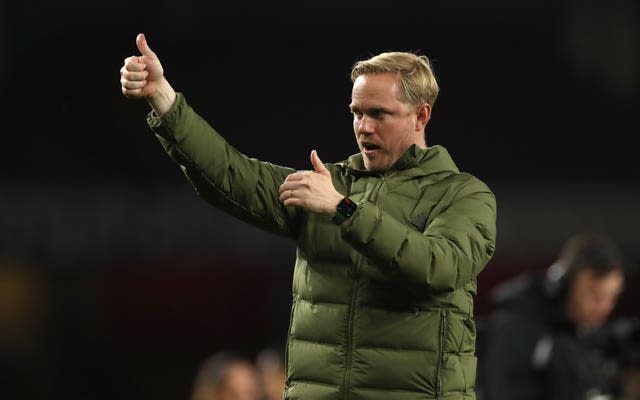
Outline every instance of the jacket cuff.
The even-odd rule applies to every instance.
[[[396,265],[396,257],[406,238],[407,232],[407,227],[390,217],[373,204],[362,200],[358,205],[358,209],[350,218],[340,225],[341,235],[344,239],[367,257],[377,261],[384,265]]]
[[[153,110],[149,112],[146,119],[148,125],[153,132],[166,139],[173,141],[176,141],[173,137],[173,129],[178,123],[178,122],[183,115],[187,104],[184,96],[180,93],[176,93],[176,98],[169,111],[160,117]]]

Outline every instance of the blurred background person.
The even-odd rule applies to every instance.
[[[241,2],[163,2],[144,0],[127,3],[125,18],[122,5],[114,2],[90,3],[73,0],[61,4],[0,1],[0,112],[4,144],[0,228],[0,258],[24,261],[38,283],[28,334],[14,348],[15,316],[2,321],[5,369],[0,371],[0,399],[93,400],[188,399],[197,365],[219,344],[251,358],[266,346],[285,340],[292,298],[289,262],[295,254],[289,240],[240,224],[201,201],[172,162],[158,148],[154,136],[139,134],[147,125],[140,116],[147,106],[129,104],[114,88],[120,84],[113,69],[142,23],[169,61],[177,84],[205,109],[218,110],[216,124],[244,153],[308,167],[307,148],[319,146],[331,160],[354,148],[350,140],[337,141],[334,134],[352,119],[344,103],[352,87],[346,72],[352,58],[392,48],[431,50],[444,89],[431,130],[431,144],[449,143],[466,168],[487,181],[501,200],[496,256],[479,277],[478,316],[491,312],[489,293],[495,285],[523,272],[545,269],[554,262],[561,244],[573,232],[588,230],[613,235],[628,261],[639,261],[640,167],[635,151],[640,145],[640,16],[638,0],[617,0],[416,2],[408,13],[406,7],[389,7],[388,2],[353,3],[345,2],[257,2],[250,7]],[[640,275],[628,280],[613,314],[640,317]],[[290,101],[310,75],[322,79],[305,102]],[[221,80],[212,86],[198,76],[245,77]],[[289,132],[277,128],[279,140],[265,126],[302,126]],[[370,29],[385,9],[384,29]],[[246,107],[248,95],[257,93],[264,100]],[[5,304],[7,313],[18,311],[13,300]],[[240,120],[250,134],[233,130]],[[2,287],[1,298],[18,296]],[[17,276],[3,278],[6,285]]]
[[[605,346],[606,352],[612,359],[609,363],[609,368],[614,371],[613,375],[614,379],[614,394],[616,400],[640,400],[640,319],[634,317],[630,318],[617,318],[609,324],[607,331],[609,332],[605,337]]]
[[[0,399],[48,399],[51,391],[51,372],[48,368],[48,362],[46,352],[42,345],[43,341],[43,327],[46,316],[46,308],[47,294],[45,285],[38,271],[29,264],[11,260],[0,260]]]
[[[615,391],[615,364],[609,362],[606,350],[610,337],[607,321],[617,302],[623,288],[625,276],[621,251],[610,238],[598,234],[582,233],[573,236],[565,243],[556,262],[549,267],[544,275],[527,274],[495,288],[495,310],[488,318],[481,334],[479,380],[482,398],[487,400],[548,399],[580,400],[609,398]]]
[[[640,363],[638,363],[624,370],[622,391],[621,392],[620,400],[640,400]]]
[[[286,373],[284,362],[284,355],[282,351],[274,348],[265,348],[256,356],[256,365],[260,379],[261,384],[264,394],[264,400],[279,400],[283,399]]]
[[[192,395],[192,400],[262,400],[262,394],[259,383],[259,379],[255,368],[249,360],[229,352],[223,351],[214,354],[204,361],[199,368],[194,381]]]

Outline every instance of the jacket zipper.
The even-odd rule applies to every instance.
[[[349,391],[351,370],[353,343],[353,332],[354,318],[358,291],[359,287],[357,278],[354,278],[351,301],[350,305],[347,330],[347,343],[346,352],[347,358],[345,374],[343,386],[344,388],[344,399],[349,400]],[[384,183],[384,174],[378,174],[379,181],[372,191],[369,197],[369,202],[376,204],[379,192]]]
[[[379,192],[385,181],[384,175],[382,174],[378,174],[379,181],[372,191],[369,197],[369,201],[372,203],[376,204]]]
[[[357,278],[355,278],[352,287],[353,287],[348,319],[347,334],[346,352],[347,358],[345,374],[343,386],[344,388],[344,399],[347,400],[349,397],[349,391],[351,370],[353,343],[353,331],[354,319],[357,296],[358,289],[359,287]]]
[[[293,295],[292,304],[290,312],[289,327],[287,331],[287,339],[286,343],[284,359],[285,383],[285,392],[288,387],[290,382],[288,381],[289,377],[289,347],[291,344],[291,339],[292,337],[291,332],[293,317],[297,301],[298,301],[299,296],[297,293]]]
[[[436,396],[439,400],[441,397],[441,379],[440,372],[442,365],[444,362],[444,349],[446,326],[446,317],[443,310],[441,311],[441,315],[440,319],[441,323],[440,328],[440,342],[439,347],[438,362],[436,376]]]

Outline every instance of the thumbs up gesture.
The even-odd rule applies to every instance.
[[[279,189],[280,199],[287,206],[301,207],[313,212],[330,214],[331,215],[335,214],[337,205],[344,196],[337,192],[332,182],[331,174],[320,159],[316,151],[312,150],[310,158],[314,171],[299,171],[289,175]]]
[[[147,98],[155,95],[157,91],[164,74],[162,66],[157,56],[148,46],[145,36],[141,32],[136,39],[136,45],[141,54],[140,56],[132,56],[125,59],[124,64],[120,71],[121,78],[120,80],[122,93],[129,98]]]
[[[125,59],[123,67],[120,70],[120,75],[121,91],[125,97],[135,99],[146,98],[158,115],[163,115],[168,111],[175,100],[176,95],[173,89],[164,77],[164,71],[160,61],[156,54],[151,50],[147,42],[145,35],[141,33],[136,38],[136,45],[141,55],[137,56],[131,56]]]

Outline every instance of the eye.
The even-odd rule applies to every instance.
[[[357,119],[361,119],[363,115],[364,114],[360,111],[356,110],[351,110],[351,112]]]
[[[385,117],[385,116],[389,114],[388,110],[387,110],[383,108],[373,108],[368,111],[367,114],[370,118],[377,119],[381,119]]]

